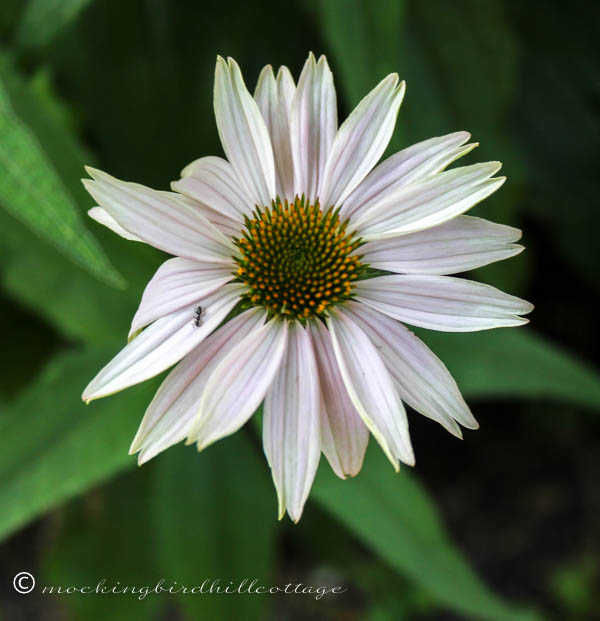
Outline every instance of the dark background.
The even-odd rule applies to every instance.
[[[74,12],[67,20],[55,16],[59,2],[3,0],[0,10],[0,73],[16,114],[30,128],[82,213],[94,204],[79,186],[83,163],[92,163],[116,176],[164,189],[186,164],[199,156],[221,153],[212,110],[212,84],[216,54],[236,57],[251,91],[262,66],[286,64],[297,77],[309,50],[327,55],[335,77],[341,118],[387,73],[396,70],[408,85],[391,151],[429,137],[465,129],[481,144],[468,161],[502,160],[508,184],[472,212],[524,230],[525,253],[469,275],[532,301],[531,350],[509,335],[423,336],[454,373],[482,427],[460,442],[420,416],[409,417],[418,462],[413,473],[435,502],[450,537],[485,583],[505,599],[535,609],[540,618],[600,620],[600,492],[598,357],[599,225],[600,102],[599,3],[595,2],[440,1],[208,2],[152,0],[65,2]],[[262,504],[265,522],[275,520],[275,500],[254,428],[212,447],[205,457],[176,447],[139,470],[120,471],[134,462],[124,455],[104,468],[95,433],[115,433],[115,447],[126,447],[153,387],[131,389],[134,396],[105,400],[96,413],[124,412],[115,427],[99,425],[72,437],[91,476],[54,496],[48,491],[78,471],[78,460],[61,471],[62,442],[71,435],[74,418],[95,416],[77,404],[81,390],[98,365],[119,350],[143,286],[163,257],[148,248],[135,248],[90,221],[85,222],[129,285],[121,291],[88,277],[9,211],[0,213],[1,305],[3,363],[0,378],[0,431],[12,460],[0,461],[0,513],[31,504],[4,532],[0,547],[1,619],[189,619],[207,618],[425,620],[487,617],[452,605],[417,576],[397,570],[375,547],[318,503],[310,502],[299,526],[279,522],[267,536],[240,524],[256,518],[244,508]],[[270,576],[271,583],[343,584],[347,594],[320,600],[284,596],[208,604],[164,596],[138,604],[124,598],[21,596],[12,591],[12,575],[30,570],[42,584],[94,584],[103,575],[138,585],[154,576],[216,576],[233,574]],[[242,473],[249,477],[227,502],[221,490]],[[203,531],[202,550],[193,548],[198,530]],[[176,537],[180,529],[189,534],[188,545]],[[40,22],[26,21],[42,6]],[[220,530],[223,523],[231,526],[231,539]],[[56,445],[56,458],[42,459]],[[156,534],[155,523],[169,525]],[[490,612],[489,618],[512,618]]]

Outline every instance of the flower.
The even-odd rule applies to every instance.
[[[86,387],[82,399],[89,402],[145,380],[176,364],[150,403],[130,449],[142,464],[176,442],[196,443],[199,450],[240,429],[264,401],[263,444],[278,495],[280,519],[287,512],[294,521],[300,519],[322,452],[340,478],[358,474],[371,432],[396,470],[400,462],[415,463],[403,401],[461,438],[459,424],[474,430],[478,425],[445,366],[403,323],[443,331],[471,331],[524,324],[532,305],[487,285],[449,276],[518,254],[523,248],[515,243],[521,234],[519,230],[462,214],[503,185],[504,177],[492,177],[502,165],[494,161],[445,170],[447,166],[476,147],[464,131],[420,142],[378,163],[390,139],[406,87],[394,73],[381,81],[338,128],[336,96],[332,75],[324,55],[317,61],[310,53],[296,86],[286,66],[275,75],[270,65],[261,71],[254,97],[247,90],[236,61],[217,58],[214,103],[218,131],[227,159],[205,156],[188,165],[169,193],[118,180],[93,168],[84,184],[99,206],[90,210],[90,216],[127,239],[142,241],[175,256],[165,261],[148,284],[131,325],[130,342]]]

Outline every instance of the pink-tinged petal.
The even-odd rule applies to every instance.
[[[405,93],[405,82],[398,83],[398,76],[392,73],[378,84],[358,105],[342,125],[337,133],[326,164],[319,190],[321,204],[325,206],[339,206],[361,182],[376,164],[385,150],[393,132],[398,111]]]
[[[230,240],[204,217],[199,211],[180,199],[177,194],[157,191],[138,184],[121,181],[101,171],[86,167],[87,172],[94,178],[82,180],[86,189],[122,228],[151,245],[168,253],[200,261],[215,263],[228,263],[235,248]]]
[[[291,145],[294,167],[294,193],[300,196],[304,194],[311,202],[315,200],[319,191],[320,182],[337,130],[337,105],[332,73],[329,68],[325,56],[321,56],[318,63],[312,53],[310,53],[299,79],[292,106],[290,127],[291,137]]]
[[[224,151],[236,174],[240,183],[254,203],[262,206],[269,205],[276,194],[274,158],[271,143],[267,129],[259,108],[245,86],[239,66],[232,58],[228,58],[228,62],[218,56],[215,74],[214,106],[217,125]]]
[[[182,194],[176,194],[180,201],[187,205],[206,219],[228,238],[239,236],[243,225],[236,219],[231,218],[203,204],[196,200]]]
[[[390,373],[395,380],[402,400],[422,414],[438,422],[454,435],[461,437],[460,429],[456,425],[455,420],[467,428],[476,429],[478,425],[463,398],[454,380],[445,366],[422,341],[399,322],[354,301],[349,301],[345,307],[345,311],[363,330],[380,353]]]
[[[172,182],[171,187],[173,191],[181,193],[237,222],[242,223],[244,214],[250,214],[254,206],[254,202],[241,186],[237,176],[230,163],[220,157],[208,156],[196,160],[184,168],[178,181]]]
[[[201,326],[196,326],[194,322],[194,305],[179,310],[156,321],[133,340],[99,372],[86,388],[82,396],[83,400],[87,402],[112,394],[150,378],[165,370],[177,362],[204,339],[222,322],[238,301],[243,289],[242,285],[232,283],[225,285],[202,301],[203,314]]]
[[[99,205],[88,210],[88,214],[92,219],[108,228],[120,236],[130,241],[142,242],[143,240],[127,231],[109,214]]]
[[[367,426],[396,470],[399,471],[398,459],[410,465],[414,465],[414,456],[410,439],[406,414],[395,384],[379,352],[362,329],[339,309],[331,315],[327,321],[336,358],[342,378],[352,402]]]
[[[276,80],[272,68],[269,64],[261,71],[255,92],[254,97],[261,112],[270,136],[274,155],[276,174],[276,187],[277,195],[282,199],[293,200],[293,191],[294,171],[290,140],[290,122],[292,103],[296,87],[288,68],[284,66],[280,67]]]
[[[521,325],[529,321],[519,316],[533,311],[533,305],[521,299],[504,293],[489,285],[449,276],[388,275],[357,282],[355,291],[357,300],[395,319],[413,325],[435,330],[462,332]]]
[[[524,247],[513,243],[521,238],[521,231],[515,228],[468,216],[460,216],[433,228],[406,235],[368,242],[360,248],[360,253],[371,267],[387,271],[409,274],[445,275],[459,273],[511,257],[521,252]]]
[[[505,177],[491,178],[501,167],[501,162],[488,162],[448,170],[408,185],[387,194],[385,198],[362,213],[353,223],[362,238],[368,241],[412,233],[439,225],[468,210],[494,192],[504,183]]]
[[[342,478],[356,475],[361,469],[369,437],[368,430],[350,399],[338,367],[328,331],[321,322],[315,322],[310,325],[322,393],[321,422],[321,441],[322,449],[336,475]]]
[[[282,362],[286,349],[288,333],[287,322],[275,319],[256,330],[242,341],[225,356],[209,377],[200,404],[197,417],[189,431],[187,444],[196,442],[199,450],[236,431],[245,424],[263,400]]]
[[[286,508],[293,521],[297,522],[300,518],[316,472],[320,456],[320,392],[318,372],[310,335],[298,322],[291,324],[287,354],[265,399],[263,423],[263,446],[272,474],[278,497],[279,519],[285,514]]]
[[[133,319],[129,335],[130,337],[145,326],[162,317],[183,308],[195,304],[233,279],[234,266],[221,266],[213,264],[205,264],[187,259],[177,257],[168,260],[161,265],[146,287],[139,307]]]
[[[439,172],[460,157],[472,150],[477,144],[463,145],[470,137],[469,132],[457,132],[445,136],[433,138],[413,145],[391,156],[375,167],[345,201],[340,212],[342,217],[359,216],[388,196],[402,187],[431,175]]]
[[[258,309],[251,309],[230,320],[184,357],[169,374],[160,387],[147,409],[130,449],[130,454],[140,451],[138,463],[142,464],[170,446],[183,440],[187,435],[194,420],[198,413],[202,393],[212,372],[224,357],[247,336],[261,325],[266,314]]]

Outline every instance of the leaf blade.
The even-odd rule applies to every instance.
[[[417,582],[448,608],[474,617],[497,621],[536,620],[536,613],[506,603],[482,583],[444,531],[431,500],[416,478],[404,469],[394,474],[381,456],[370,451],[361,472],[354,480],[342,481],[327,469],[321,468],[312,492],[314,499],[391,567]]]
[[[123,287],[124,280],[112,265],[101,247],[82,222],[74,202],[48,159],[34,134],[16,115],[11,104],[8,91],[0,76],[0,202],[11,215],[25,224],[42,239],[56,248],[72,261],[92,274],[98,279],[116,287]]]
[[[199,454],[190,447],[176,447],[163,454],[158,462],[153,511],[157,549],[163,572],[189,587],[198,586],[207,578],[206,590],[216,578],[223,589],[231,580],[234,589],[244,579],[258,579],[262,586],[269,585],[273,574],[275,538],[278,528],[273,509],[273,494],[265,466],[243,431]],[[268,599],[248,594],[223,595],[208,594],[201,596],[181,595],[180,602],[189,619],[265,618]]]
[[[0,432],[5,443],[5,449],[0,457],[0,504],[3,508],[0,518],[0,538],[3,538],[57,504],[82,492],[86,489],[135,464],[135,460],[128,455],[128,445],[145,406],[150,399],[156,384],[151,382],[126,393],[88,408],[80,401],[80,392],[85,383],[110,355],[105,349],[63,353],[57,356],[44,370],[32,386],[15,400],[4,405],[0,418]]]
[[[595,369],[562,348],[529,329],[498,329],[483,333],[461,334],[459,339],[443,333],[418,331],[419,335],[447,365],[465,396],[476,398],[502,397],[557,400],[592,408],[600,408],[600,374]]]

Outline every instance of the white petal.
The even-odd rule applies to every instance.
[[[328,158],[319,192],[322,206],[339,206],[368,174],[380,158],[388,145],[395,125],[397,114],[405,92],[405,82],[398,83],[398,76],[392,73],[378,84],[358,105],[342,125],[337,133]]]
[[[414,465],[414,456],[410,440],[407,417],[395,384],[378,351],[365,333],[358,325],[338,309],[327,321],[335,354],[343,380],[351,400],[367,426],[396,470],[400,469],[398,459],[410,465]]]
[[[243,225],[238,219],[234,219],[205,205],[194,199],[179,193],[176,195],[179,201],[187,205],[195,211],[199,213],[228,238],[239,236]]]
[[[390,194],[402,187],[440,171],[457,159],[472,150],[477,144],[463,145],[470,137],[469,132],[457,132],[445,136],[429,139],[411,146],[391,156],[374,168],[346,200],[341,209],[341,217],[358,216]]]
[[[212,332],[228,314],[238,301],[243,289],[242,285],[232,283],[226,285],[202,301],[203,312],[202,325],[198,327],[194,325],[194,305],[179,310],[156,321],[133,340],[99,372],[86,388],[82,396],[86,402],[109,395],[141,382],[160,373],[177,362]]]
[[[401,236],[372,241],[360,247],[360,254],[364,256],[364,261],[374,268],[398,273],[442,275],[464,272],[493,262],[511,257],[521,252],[523,247],[513,243],[521,238],[521,231],[515,228],[468,216],[459,216],[436,227]]]
[[[435,226],[463,213],[494,192],[504,183],[505,177],[489,178],[502,167],[500,162],[488,162],[448,170],[401,188],[395,192],[388,193],[380,202],[372,206],[359,217],[353,220],[353,225],[366,241],[407,234]]]
[[[268,132],[258,106],[246,88],[238,64],[230,57],[227,64],[223,58],[218,57],[216,66],[215,79],[214,106],[217,125],[224,151],[246,192],[254,203],[263,206],[269,205],[275,197],[275,173],[273,153]]]
[[[234,278],[233,272],[234,266],[220,266],[213,264],[205,264],[187,259],[177,257],[168,260],[161,265],[146,287],[139,307],[133,319],[129,336],[135,333],[150,323],[177,310],[195,304]]]
[[[276,80],[272,68],[269,64],[262,71],[259,77],[254,97],[261,112],[271,138],[276,172],[276,187],[277,195],[282,199],[293,200],[293,189],[294,171],[290,140],[290,122],[292,103],[295,91],[295,85],[288,68],[283,66],[279,69]]]
[[[337,131],[337,105],[332,73],[329,68],[325,56],[321,56],[317,64],[314,54],[310,53],[299,79],[292,107],[290,128],[292,153],[294,165],[294,193],[300,196],[304,194],[311,202],[317,198],[321,178]]]
[[[87,167],[86,169],[93,178],[83,180],[86,189],[121,227],[140,238],[147,243],[168,253],[201,261],[221,263],[228,263],[235,248],[229,239],[196,210],[188,204],[178,198],[177,194],[157,191],[138,184],[121,181],[101,171]]]
[[[231,164],[222,158],[209,156],[196,160],[190,164],[182,171],[180,180],[172,182],[171,186],[174,191],[179,192],[238,222],[243,222],[243,215],[251,212],[254,207],[254,202],[241,186]]]
[[[345,305],[345,311],[362,328],[381,355],[390,373],[395,380],[401,397],[406,403],[422,414],[438,422],[455,435],[462,436],[454,420],[471,429],[478,427],[454,380],[445,366],[422,341],[400,323],[357,302],[351,301]]]
[[[281,364],[286,349],[288,329],[286,321],[272,320],[251,334],[241,342],[223,359],[210,376],[201,400],[198,415],[189,432],[187,443],[197,442],[199,451],[219,439],[235,432],[250,418],[263,400]]]
[[[300,324],[294,322],[290,327],[289,343],[285,362],[281,366],[272,386],[265,399],[263,425],[263,447],[270,466],[278,497],[280,520],[287,511],[294,522],[299,521],[317,469],[320,455],[319,410],[320,406],[320,393],[318,373],[310,336]]]
[[[323,400],[321,410],[321,439],[322,449],[335,473],[341,478],[348,476],[355,476],[361,469],[369,437],[368,430],[350,399],[338,367],[328,331],[321,322],[314,322],[310,327],[317,364]]]
[[[180,361],[163,382],[149,406],[131,446],[130,454],[140,451],[139,464],[144,463],[168,447],[183,440],[187,435],[194,420],[198,413],[201,395],[212,372],[223,358],[238,344],[264,321],[264,313],[255,307],[235,317],[213,333]]]
[[[463,279],[445,276],[397,275],[388,275],[357,282],[355,293],[358,300],[379,311],[408,324],[436,330],[464,332],[520,325],[528,322],[518,315],[530,313],[533,308],[531,304],[516,297],[504,293],[489,285]]]
[[[105,226],[120,236],[128,240],[132,241],[143,242],[140,238],[130,233],[120,226],[116,220],[105,211],[102,207],[97,206],[88,210],[88,215],[97,222]]]

